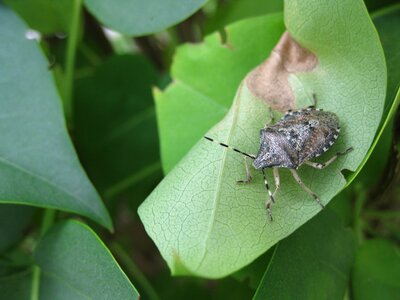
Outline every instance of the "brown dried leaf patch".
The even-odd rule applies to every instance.
[[[267,102],[272,109],[284,112],[284,111],[295,108],[295,99],[294,94],[288,80],[289,75],[300,72],[308,72],[314,69],[318,65],[318,60],[316,56],[308,50],[303,47],[288,34],[287,30],[282,36],[268,58],[264,62],[249,73],[246,80],[250,91],[257,97]]]

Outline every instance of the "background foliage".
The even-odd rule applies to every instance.
[[[397,109],[400,98],[400,2],[393,0],[322,1],[236,0],[148,1],[122,0],[117,4],[105,1],[3,0],[0,7],[0,299],[137,299],[198,299],[400,299],[399,169]],[[206,132],[223,118],[232,106],[232,112],[210,134],[224,141],[230,140],[222,134],[233,124],[229,118],[237,112],[246,134],[234,133],[230,142],[250,152],[257,149],[257,130],[266,120],[245,85],[237,89],[245,75],[266,58],[286,27],[298,41],[319,56],[321,66],[316,73],[299,75],[292,83],[300,106],[305,104],[310,90],[318,92],[321,107],[337,112],[346,131],[334,151],[353,144],[357,151],[324,173],[302,170],[302,175],[322,197],[328,208],[311,219],[318,211],[289,178],[283,173],[281,199],[273,209],[278,221],[271,225],[266,222],[263,207],[265,194],[259,176],[251,187],[238,187],[230,184],[244,175],[241,158],[204,141],[199,143],[183,161],[179,162]],[[214,156],[228,158],[223,179],[229,189],[220,195],[216,209],[208,208],[207,197],[200,201],[206,182],[195,177],[202,185],[189,191],[190,198],[195,192],[198,202],[179,202],[171,187],[184,182]],[[244,207],[231,194],[233,190],[247,201]],[[197,243],[203,254],[198,268]],[[254,244],[255,233],[266,241]],[[171,273],[202,276],[174,277]],[[221,179],[212,175],[208,180],[213,183]],[[161,185],[147,198],[167,173]],[[206,233],[198,228],[212,228]]]

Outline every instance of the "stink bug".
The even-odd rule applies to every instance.
[[[253,168],[262,170],[265,186],[269,195],[265,205],[270,219],[272,220],[271,206],[275,201],[275,195],[280,186],[280,178],[278,168],[286,168],[290,170],[293,176],[302,189],[315,199],[322,209],[324,207],[316,193],[310,190],[301,180],[296,170],[303,164],[310,166],[317,169],[323,169],[335,161],[337,157],[347,154],[354,149],[351,147],[342,152],[338,152],[334,156],[324,163],[317,163],[310,160],[321,155],[331,147],[339,136],[340,128],[338,118],[333,112],[326,112],[321,109],[316,109],[314,105],[307,108],[293,111],[289,110],[279,121],[272,125],[266,124],[260,131],[260,147],[257,155],[251,155],[223,143],[218,142],[208,136],[204,138],[210,141],[215,142],[222,146],[244,155],[246,172],[247,176],[246,180],[241,180],[237,183],[251,183],[252,177],[247,162],[247,158],[253,159]],[[265,173],[265,168],[272,168],[275,181],[275,191],[271,194]]]

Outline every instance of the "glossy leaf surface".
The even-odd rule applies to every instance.
[[[35,250],[34,257],[41,270],[40,299],[122,299],[139,299],[138,293],[112,256],[109,251],[99,238],[88,226],[76,221],[68,221],[53,226],[40,242]]]
[[[185,19],[191,15],[205,3],[205,0],[188,0],[184,1],[174,0],[149,0],[145,1],[137,0],[120,0],[116,2],[111,2],[107,0],[85,0],[85,3],[91,13],[108,27],[124,34],[138,36],[160,31],[177,23]]]
[[[35,206],[55,208],[87,216],[108,228],[112,227],[110,218],[100,198],[88,179],[79,162],[67,132],[63,115],[60,98],[54,84],[48,63],[40,49],[36,41],[27,39],[25,35],[28,29],[12,11],[0,5],[0,64],[3,71],[0,80],[0,102],[1,106],[0,115],[0,171],[2,175],[0,179],[0,202],[27,204]]]

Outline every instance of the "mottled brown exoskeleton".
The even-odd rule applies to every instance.
[[[246,159],[247,158],[253,159],[253,165],[255,169],[261,169],[264,177],[265,186],[269,194],[269,198],[266,202],[266,208],[271,221],[272,219],[271,206],[275,201],[274,197],[280,186],[280,180],[278,168],[286,168],[290,170],[293,176],[303,190],[313,197],[322,208],[325,208],[318,196],[305,185],[300,178],[296,170],[304,163],[316,169],[322,169],[328,166],[339,156],[349,153],[353,148],[351,147],[344,151],[336,153],[334,156],[324,163],[319,163],[311,162],[310,160],[321,155],[325,152],[332,146],[339,136],[340,128],[338,118],[333,112],[326,112],[321,109],[316,109],[314,105],[310,107],[293,111],[289,111],[276,123],[270,126],[268,124],[260,130],[260,147],[257,155],[251,155],[223,143],[217,142],[211,138],[205,137],[206,139],[244,155],[247,179],[239,181],[237,183],[247,183],[251,182],[252,178]],[[272,167],[275,181],[275,192],[271,193],[264,170]]]

